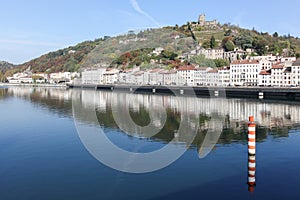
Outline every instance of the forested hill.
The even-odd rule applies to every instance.
[[[4,61],[0,61],[0,72],[4,73],[8,70],[9,70],[15,67],[16,66],[12,64]]]
[[[207,26],[201,26],[195,22],[191,22],[181,26],[172,26],[162,28],[164,29],[171,29],[190,36],[194,38],[194,40],[204,48],[223,48],[227,51],[230,51],[237,47],[244,49],[252,49],[255,51],[250,54],[257,55],[263,55],[268,54],[300,57],[300,39],[289,35],[280,36],[277,32],[273,33],[264,33],[254,29],[250,30],[241,28],[230,24],[219,25],[211,27]],[[46,54],[40,57],[20,65],[7,71],[5,75],[8,76],[16,72],[23,71],[29,68],[33,72],[47,72],[49,73],[63,71],[76,71],[79,69],[85,58],[96,46],[106,41],[109,37],[98,39],[91,41],[86,41],[70,47]],[[134,36],[137,37],[143,34],[143,31]],[[141,62],[149,62],[149,58],[145,60]]]
[[[4,74],[8,71],[9,71],[16,67],[16,66],[10,63],[4,61],[0,61],[0,82],[4,82],[5,80]]]

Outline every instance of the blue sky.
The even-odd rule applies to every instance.
[[[296,0],[281,0],[271,1],[267,0],[263,1],[259,0],[245,1],[229,0],[225,1],[221,0],[183,0],[185,1],[173,0],[88,0],[84,1],[80,0],[26,0],[1,1],[0,22],[0,60],[8,61],[16,64],[25,62],[51,51],[70,46],[86,40],[91,40],[107,35],[115,35],[126,32],[131,29],[138,29],[148,27],[155,27],[168,25],[183,24],[189,21],[197,21],[199,13],[205,13],[208,20],[212,19],[216,19],[222,23],[230,22],[245,28],[254,28],[260,31],[272,33],[276,31],[282,34],[289,34],[300,37],[300,23],[298,14],[300,5],[300,1]]]

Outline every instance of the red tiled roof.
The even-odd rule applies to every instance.
[[[282,65],[274,65],[273,64],[272,69],[283,69],[285,67]]]
[[[196,67],[192,65],[185,65],[187,66],[182,66],[177,70],[180,71],[185,71],[192,70],[196,70]]]
[[[259,75],[271,75],[271,73],[266,71],[267,70],[262,70]]]
[[[211,70],[206,73],[218,73],[218,70]]]
[[[246,64],[258,64],[259,62],[259,60],[235,60],[237,61],[233,61],[231,64],[231,65]]]

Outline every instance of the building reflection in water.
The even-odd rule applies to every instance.
[[[199,116],[199,123],[198,134],[195,141],[202,144],[203,142],[209,144],[209,141],[203,141],[204,137],[201,134],[206,134],[208,130],[217,129],[222,122],[223,132],[218,142],[225,143],[247,141],[247,120],[250,115],[255,116],[258,128],[257,134],[257,142],[261,141],[266,138],[268,133],[273,134],[278,137],[283,136],[288,136],[288,129],[299,125],[300,121],[300,104],[296,102],[279,102],[281,103],[251,100],[237,99],[216,99],[154,95],[142,94],[118,93],[102,91],[84,90],[71,90],[57,89],[12,87],[5,90],[8,95],[18,96],[49,107],[54,110],[61,109],[66,113],[71,115],[71,105],[72,97],[79,100],[84,108],[92,108],[96,107],[97,113],[101,114],[102,118],[99,121],[105,117],[111,116],[112,110],[112,106],[118,106],[118,109],[124,108],[129,109],[131,116],[135,122],[145,126],[151,123],[153,127],[161,128],[164,124],[166,120],[163,113],[166,113],[167,118],[172,118],[167,121],[178,121],[179,124],[181,114],[188,116]],[[171,135],[179,142],[184,141],[184,136],[176,134],[176,126]],[[102,125],[114,126],[112,128],[118,128],[113,122]],[[149,122],[149,114],[153,115],[154,121]],[[220,137],[217,135],[211,135],[212,141],[214,137]],[[201,157],[201,153],[205,154],[201,148],[199,157]],[[281,129],[273,133],[273,129]],[[219,118],[221,120],[210,120]],[[230,140],[228,136],[233,136]],[[160,139],[155,137],[152,139]]]

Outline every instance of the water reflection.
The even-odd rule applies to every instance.
[[[112,113],[113,108],[111,102],[116,102],[112,104],[125,109],[129,107],[131,116],[136,123],[146,125],[150,122],[147,114],[150,110],[159,113],[161,106],[165,108],[168,118],[165,127],[170,128],[163,134],[157,134],[154,139],[160,139],[166,141],[170,141],[175,135],[178,141],[184,141],[184,135],[176,135],[176,131],[179,125],[180,114],[199,116],[199,133],[196,138],[194,144],[198,145],[203,143],[204,135],[210,127],[210,124],[218,122],[211,122],[212,116],[219,117],[225,116],[225,121],[223,125],[223,132],[220,138],[219,143],[243,142],[247,140],[247,120],[250,115],[254,115],[258,125],[258,132],[257,141],[263,141],[269,133],[277,137],[287,137],[289,129],[299,126],[300,118],[299,112],[300,108],[299,104],[294,103],[290,104],[285,102],[281,103],[243,100],[237,99],[224,99],[220,101],[217,99],[207,99],[184,97],[147,95],[123,93],[119,94],[108,92],[97,92],[96,98],[93,91],[84,90],[82,91],[74,91],[77,97],[81,98],[83,106],[87,108],[96,104],[98,118],[101,125],[112,128],[118,128],[118,126],[114,121]],[[158,121],[156,126],[160,127],[162,122]],[[131,130],[133,133],[137,130]]]
[[[299,126],[300,118],[300,107],[299,103],[254,101],[235,99],[224,99],[221,101],[217,99],[207,99],[187,97],[165,96],[141,94],[119,93],[115,93],[102,91],[80,90],[49,89],[43,88],[32,88],[12,87],[10,88],[0,89],[0,98],[5,98],[11,96],[19,97],[30,101],[51,111],[72,117],[72,96],[76,99],[80,100],[84,111],[88,112],[96,109],[99,122],[102,126],[115,129],[122,129],[136,137],[148,137],[143,130],[138,130],[136,126],[129,124],[115,123],[119,120],[113,115],[113,111],[118,111],[119,116],[125,117],[122,109],[129,109],[130,116],[134,122],[140,126],[146,126],[151,124],[151,129],[163,129],[157,135],[150,135],[151,139],[169,142],[174,139],[178,142],[184,142],[189,135],[178,135],[178,129],[180,125],[180,121],[183,114],[187,117],[197,116],[199,119],[198,133],[193,143],[196,147],[205,146],[206,143],[210,144],[208,136],[206,140],[204,139],[209,129],[215,129],[220,126],[217,120],[213,121],[210,119],[221,117],[225,116],[223,124],[222,135],[210,135],[212,141],[219,137],[218,143],[223,144],[228,144],[234,142],[241,142],[243,143],[247,141],[247,120],[250,115],[254,115],[258,126],[257,141],[259,142],[264,140],[269,134],[275,137],[288,137],[289,130]],[[83,117],[82,122],[87,123],[91,123],[88,118]],[[151,118],[157,121],[150,121]]]
[[[299,142],[299,104],[282,103],[229,99],[218,102],[214,99],[195,99],[187,97],[177,97],[150,95],[116,94],[110,92],[81,90],[70,90],[31,88],[8,88],[0,90],[0,105],[11,104],[11,108],[16,107],[21,108],[29,103],[35,106],[29,106],[21,112],[28,112],[36,107],[40,114],[36,118],[47,116],[49,112],[44,113],[43,108],[54,113],[48,124],[48,120],[38,128],[50,129],[47,135],[35,132],[31,126],[25,130],[23,126],[19,125],[10,129],[6,128],[8,135],[19,129],[20,134],[10,141],[2,137],[2,144],[7,143],[1,155],[4,161],[1,169],[2,175],[2,196],[17,195],[31,197],[37,194],[21,188],[25,185],[36,189],[41,197],[50,189],[57,198],[61,197],[61,187],[69,194],[73,194],[72,198],[66,195],[65,199],[82,199],[83,194],[89,194],[98,199],[108,199],[114,194],[115,199],[181,199],[192,199],[200,196],[205,199],[218,199],[226,197],[233,199],[247,199],[248,195],[246,182],[247,174],[247,120],[249,115],[254,115],[258,125],[258,140],[259,152],[257,156],[258,187],[252,195],[257,199],[285,198],[298,199],[297,187],[299,180],[297,175],[299,166],[298,146]],[[188,151],[180,160],[167,169],[154,173],[136,176],[116,172],[100,165],[87,154],[74,131],[74,126],[72,122],[72,98],[82,105],[82,115],[90,111],[97,111],[97,125],[88,118],[82,116],[81,123],[88,126],[101,125],[107,132],[108,136],[122,148],[131,150],[133,143],[151,144],[158,150],[171,140],[175,146],[185,146],[187,134],[178,132],[182,117],[188,118],[193,116],[198,118],[197,134],[192,144],[192,151]],[[128,135],[121,131],[113,116],[113,106],[120,108],[126,105],[134,122],[140,126],[146,126],[153,121],[153,128],[160,127],[165,123],[161,132],[148,138],[139,130],[132,130],[132,135]],[[207,130],[220,126],[220,121],[212,120],[225,115],[221,135],[208,135]],[[214,151],[205,159],[198,160],[195,151],[199,149],[200,157],[205,156],[208,148],[213,146]],[[164,112],[156,112],[163,107],[166,114],[166,120],[150,120],[162,117]],[[66,120],[57,119],[56,113],[60,113],[70,118]],[[273,140],[272,137],[288,137],[288,139]],[[283,189],[274,194],[274,188],[279,187]],[[45,178],[49,181],[49,185],[43,186]],[[17,109],[12,115],[18,115],[21,110]],[[3,116],[3,123],[7,124],[7,118]],[[69,187],[57,186],[57,182]],[[134,157],[130,157],[127,162],[131,162]],[[219,138],[215,145],[213,141]],[[16,123],[12,120],[13,127]],[[72,128],[66,129],[65,125]],[[24,153],[29,156],[24,158]],[[147,147],[146,151],[152,150]],[[54,161],[49,164],[50,159]],[[45,163],[41,164],[42,159]]]

